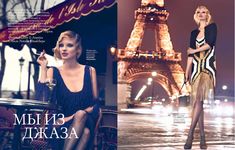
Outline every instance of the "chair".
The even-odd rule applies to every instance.
[[[8,144],[12,142],[12,133],[14,133],[14,123],[15,119],[14,114],[16,114],[16,110],[14,109],[7,108],[3,107],[0,107],[0,139],[1,143],[0,144],[0,148],[6,149],[10,149],[9,148],[6,147],[10,147],[11,150],[12,149],[12,145]],[[20,130],[21,132],[25,132],[25,129],[28,127],[34,127],[34,125],[22,125]],[[23,140],[25,141],[20,144],[22,144],[21,147],[24,148],[28,148],[29,146],[29,144],[27,140]],[[25,111],[24,114],[33,113],[31,110],[29,111]],[[11,142],[9,142],[10,140]]]
[[[13,122],[14,124],[14,119],[13,114],[15,113],[13,109],[8,109],[4,107],[0,107],[0,142],[1,140],[0,145],[0,147],[4,149],[5,148],[10,147],[9,143],[8,145],[10,138],[10,133],[13,133],[14,129]]]
[[[107,150],[116,150],[117,148],[117,111],[107,109],[103,109],[102,112],[102,121],[101,119],[98,135],[98,141],[99,145],[98,149]]]

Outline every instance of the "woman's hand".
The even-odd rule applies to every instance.
[[[58,118],[55,123],[54,126],[56,127],[62,125],[67,122],[71,120],[73,118],[74,114],[68,117],[62,118]]]
[[[41,67],[46,68],[48,63],[48,61],[45,56],[45,50],[43,50],[43,53],[42,51],[40,55],[37,60],[37,61],[40,65]]]
[[[189,48],[187,51],[188,56],[189,54],[193,54],[197,52],[196,49]]]
[[[186,84],[189,80],[189,75],[186,71],[184,78],[184,83]]]
[[[89,107],[84,110],[89,113],[91,113],[93,110],[93,106]]]

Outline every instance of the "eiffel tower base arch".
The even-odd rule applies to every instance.
[[[118,87],[118,98],[117,96],[118,102],[118,110],[121,111],[119,110],[123,109],[127,108],[127,103],[131,98],[131,86],[128,82],[124,81],[119,81],[117,85]]]

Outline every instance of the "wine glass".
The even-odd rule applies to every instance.
[[[49,93],[48,102],[51,103],[52,97],[52,92],[54,88],[56,85],[56,79],[47,79],[45,83],[46,83],[46,84],[49,89]]]

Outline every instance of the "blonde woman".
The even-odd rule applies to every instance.
[[[193,140],[193,136],[196,125],[198,122],[200,133],[200,149],[207,149],[206,140],[205,141],[204,122],[203,101],[207,99],[211,99],[213,95],[215,84],[216,66],[215,51],[215,47],[217,32],[217,28],[216,24],[212,20],[212,18],[209,11],[206,6],[199,6],[196,10],[194,16],[195,21],[198,26],[199,27],[191,32],[190,42],[190,46],[187,51],[188,55],[186,71],[185,76],[185,80],[186,82],[191,78],[190,81],[192,89],[191,94],[191,101],[193,102],[192,119],[190,128],[186,142],[184,146],[185,149],[191,149]],[[191,73],[191,77],[190,76]]]
[[[62,139],[58,139],[54,138],[49,141],[53,149],[62,149],[66,150],[77,149],[81,150],[86,149],[90,149],[89,147],[94,142],[92,141],[96,120],[98,117],[98,112],[99,108],[95,100],[97,97],[97,90],[96,73],[94,68],[78,63],[77,59],[79,58],[82,52],[81,37],[76,33],[72,31],[66,31],[61,33],[54,49],[54,54],[55,58],[63,61],[63,65],[58,68],[54,67],[47,69],[47,60],[45,57],[45,52],[42,52],[38,59],[38,63],[40,64],[41,68],[41,73],[39,83],[38,93],[40,93],[40,89],[45,88],[45,83],[47,79],[56,79],[56,85],[53,90],[53,94],[52,99],[57,101],[57,104],[62,107],[62,112],[65,116],[64,121],[63,119],[64,124],[60,126],[57,124],[56,129],[58,134],[62,136],[61,130],[62,126],[68,129],[68,136],[72,135],[70,138]],[[50,123],[49,128],[47,133],[50,135],[55,124]],[[56,123],[61,124],[62,120],[58,119]],[[71,132],[76,131],[76,136]]]

